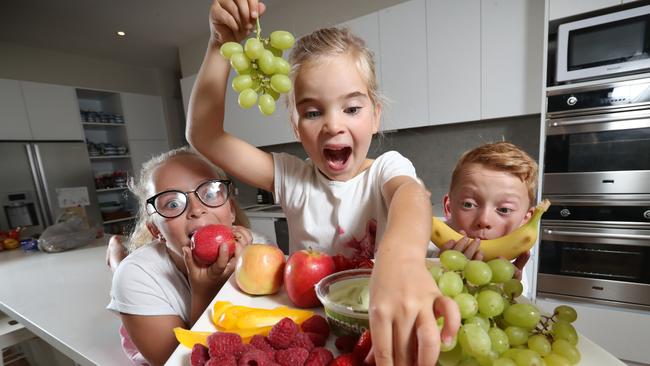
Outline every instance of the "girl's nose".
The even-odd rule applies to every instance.
[[[332,113],[328,113],[325,118],[324,130],[329,134],[331,135],[335,135],[340,133],[343,132],[343,122],[342,124],[341,119],[336,116],[336,114]]]
[[[198,198],[195,194],[188,194],[187,211],[188,216],[191,217],[198,217],[204,213],[206,212],[206,207]]]

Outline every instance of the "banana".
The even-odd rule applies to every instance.
[[[539,226],[542,214],[547,210],[550,205],[550,201],[546,199],[535,207],[535,210],[530,220],[525,224],[505,236],[495,239],[480,241],[480,248],[486,261],[499,257],[503,257],[512,260],[522,253],[531,249],[535,244],[539,230]],[[450,227],[443,221],[433,216],[431,240],[434,244],[440,248],[446,243],[451,240],[456,241],[462,238],[463,236]]]

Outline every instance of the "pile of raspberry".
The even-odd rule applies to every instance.
[[[194,345],[191,355],[191,366],[273,366],[277,365],[288,366],[319,366],[338,365],[355,366],[359,365],[370,349],[369,335],[364,334],[359,340],[360,341],[366,336],[367,340],[361,348],[356,341],[356,337],[339,337],[336,342],[336,346],[342,354],[335,359],[331,351],[324,347],[329,336],[330,330],[326,320],[317,314],[308,319],[300,326],[289,318],[285,318],[274,325],[267,336],[257,335],[253,337],[248,344],[243,343],[242,338],[237,333],[216,332],[209,336],[207,340],[208,347],[198,344]]]

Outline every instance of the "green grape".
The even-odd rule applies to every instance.
[[[220,54],[226,59],[230,60],[232,55],[243,52],[243,48],[239,43],[233,42],[225,42],[220,48]]]
[[[491,344],[492,350],[496,351],[499,355],[502,354],[510,348],[509,340],[507,334],[502,330],[496,327],[493,327],[488,330],[488,334],[491,340]]]
[[[451,342],[447,345],[446,345],[443,343],[440,344],[441,349],[440,347],[441,352],[447,352],[453,350],[456,346],[458,344],[457,339],[457,335],[454,335]]]
[[[466,358],[459,363],[458,366],[481,366],[476,359],[472,358]]]
[[[515,360],[515,356],[520,352],[521,352],[521,349],[514,348],[510,348],[512,349],[509,349],[501,355],[504,357],[510,359],[514,361]]]
[[[462,323],[467,324],[476,324],[480,326],[487,332],[490,328],[490,321],[486,318],[483,316],[479,314],[476,315],[467,319]]]
[[[268,88],[268,90],[266,90],[266,93],[272,96],[275,101],[276,99],[276,101],[280,98],[280,94],[276,92],[276,91],[271,88]]]
[[[523,349],[514,354],[514,358],[513,359],[518,366],[540,366],[544,364],[541,356],[534,351],[527,349]]]
[[[497,258],[489,261],[487,263],[492,271],[492,282],[497,283],[503,283],[513,278],[515,271],[515,267],[512,263],[507,260],[501,258]]]
[[[278,56],[274,57],[274,63],[275,73],[286,75],[289,75],[291,68],[290,64],[283,58],[281,57],[276,57]]]
[[[518,304],[513,304],[506,309],[503,314],[505,319],[509,324],[527,329],[533,329],[539,322],[541,318],[540,312],[534,305],[530,304],[520,303],[516,303]]]
[[[255,60],[259,58],[265,50],[263,43],[259,39],[255,38],[249,38],[245,43],[244,47],[244,51],[247,56],[250,60]]]
[[[473,324],[466,324],[460,327],[458,335],[458,340],[464,351],[473,356],[484,357],[489,355],[491,350],[491,341],[487,332],[482,329],[479,325]]]
[[[492,364],[492,366],[517,366],[515,362],[512,359],[508,358],[503,357],[496,359]]]
[[[540,334],[535,334],[537,335],[530,336],[527,342],[528,348],[536,352],[542,356],[548,355],[551,351],[551,344],[548,339],[544,335]]]
[[[554,309],[554,313],[557,317],[557,319],[566,321],[570,323],[574,322],[577,318],[577,312],[572,307],[565,305],[560,305]]]
[[[294,36],[290,33],[286,31],[275,31],[270,34],[270,45],[275,48],[282,50],[288,49],[292,47],[295,41]]]
[[[567,341],[563,339],[557,339],[552,344],[552,352],[559,355],[563,357],[567,360],[572,364],[576,364],[580,361],[581,357],[579,352],[577,348]]]
[[[244,90],[245,89],[252,89],[253,87],[253,80],[251,76],[246,74],[244,75],[239,75],[234,78],[233,79],[232,83],[232,87],[235,91],[240,92]]]
[[[290,78],[285,75],[280,74],[276,74],[271,77],[271,81],[270,81],[272,89],[279,93],[286,93],[291,90],[292,84]]]
[[[484,285],[490,282],[492,275],[491,269],[485,262],[476,260],[470,260],[465,266],[463,270],[464,276],[467,281],[471,284],[479,286]]]
[[[578,341],[578,336],[576,331],[574,327],[568,321],[558,320],[552,325],[551,329],[551,333],[554,339],[562,339],[566,340],[573,345],[577,345]]]
[[[498,356],[496,353],[491,352],[488,356],[483,357],[479,356],[480,357],[475,357],[480,366],[492,366],[493,362]]]
[[[259,111],[260,109],[261,113],[267,116],[271,115],[274,111],[275,111],[276,107],[275,101],[271,95],[267,94],[263,94],[259,97],[258,101]]]
[[[251,65],[250,61],[246,55],[242,53],[236,53],[231,56],[230,61],[232,67],[239,73],[240,73],[246,70],[250,69]]]
[[[518,297],[522,294],[523,290],[523,286],[519,280],[515,279],[513,279],[506,281],[503,285],[503,290],[506,295],[507,296],[511,299],[514,299]]]
[[[461,252],[456,250],[445,250],[440,255],[440,263],[448,270],[454,271],[458,271],[462,270],[465,266],[467,264],[468,260],[465,255]]]
[[[501,295],[495,291],[489,290],[484,290],[479,293],[477,297],[478,307],[480,313],[485,316],[489,318],[495,317],[499,315],[503,312],[504,306],[504,301]]]
[[[505,330],[509,342],[511,346],[517,346],[526,344],[528,337],[528,331],[523,328],[515,326],[508,326]]]
[[[254,90],[250,89],[245,89],[240,93],[238,98],[238,102],[241,107],[246,109],[251,107],[256,103],[257,99],[257,94]]]
[[[478,311],[478,306],[477,299],[472,295],[465,293],[460,293],[453,298],[458,305],[461,316],[462,319],[466,319],[472,317],[476,315]]]
[[[437,283],[442,275],[444,271],[443,268],[438,265],[434,265],[431,265],[428,269],[432,276],[432,277],[436,282]]]
[[[440,279],[438,283],[438,288],[444,295],[452,298],[461,293],[463,286],[463,282],[459,274],[452,272],[445,272]]]
[[[274,56],[278,57],[282,57],[283,53],[283,51],[274,47],[270,46],[269,45],[268,50],[270,50],[273,54]]]
[[[571,364],[566,358],[558,354],[554,353],[549,353],[548,355],[544,356],[543,357],[543,361],[544,360],[547,366],[570,366]]]
[[[272,52],[268,50],[264,50],[261,56],[257,59],[257,63],[261,71],[265,74],[270,76],[275,73],[275,56],[273,56]]]
[[[463,356],[461,347],[457,342],[456,345],[452,350],[448,351],[441,351],[438,358],[438,364],[442,366],[454,366],[458,364]]]

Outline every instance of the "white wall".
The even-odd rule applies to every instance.
[[[272,0],[266,13],[261,18],[262,34],[266,36],[275,30],[284,30],[292,32],[296,36],[300,36],[320,27],[339,24],[343,22],[403,2],[407,0],[375,0],[369,1],[351,0]],[[206,34],[179,47],[179,53],[181,65],[181,72],[183,77],[189,76],[198,73],[206,48],[209,36],[208,15],[206,11]]]

